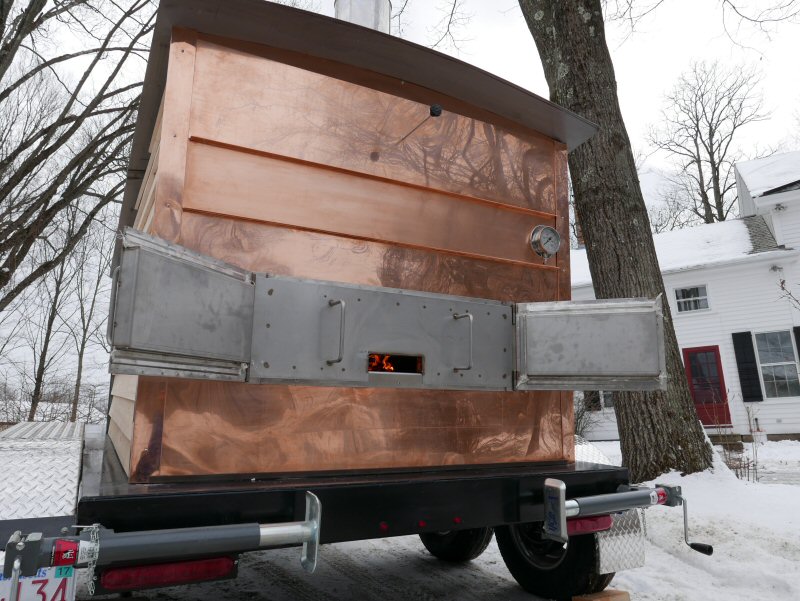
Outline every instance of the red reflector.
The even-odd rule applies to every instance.
[[[382,532],[386,532],[389,530],[389,526],[387,522],[383,521],[379,523],[379,528]]]
[[[666,503],[667,499],[667,494],[665,490],[661,488],[657,488],[659,489],[656,489],[657,495],[657,504],[662,505]]]
[[[453,519],[453,523],[457,525],[460,525],[462,522],[462,518],[460,517],[454,517]]]
[[[423,528],[427,527],[427,522],[424,520],[419,520],[418,522],[418,526],[419,528]]]
[[[611,515],[605,515],[603,516],[597,516],[571,519],[567,520],[567,530],[569,536],[584,534],[609,530],[613,524],[613,519]]]
[[[52,566],[71,566],[76,564],[77,562],[79,547],[79,541],[68,540],[64,539],[57,539],[53,547]]]
[[[154,587],[168,586],[219,579],[231,575],[235,568],[235,561],[229,557],[222,557],[209,559],[142,566],[132,566],[109,569],[101,574],[101,586],[105,589],[111,591],[123,591]]]

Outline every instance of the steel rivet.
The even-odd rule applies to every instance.
[[[270,367],[269,363],[265,361],[264,363],[263,361],[263,366],[264,368],[268,368]]]
[[[269,289],[267,293],[269,296],[273,295],[274,289]]]
[[[270,325],[272,324],[268,323],[266,324],[266,328],[270,328],[272,326]]]

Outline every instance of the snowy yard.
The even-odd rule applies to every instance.
[[[719,460],[714,472],[682,477],[676,473],[667,475],[658,482],[681,485],[689,501],[691,540],[713,544],[716,552],[710,558],[692,551],[683,542],[681,510],[659,507],[647,510],[647,566],[619,574],[610,586],[629,591],[635,601],[753,601],[797,601],[800,595],[800,442],[770,443],[760,447],[758,457],[763,481],[757,484],[738,480]],[[494,542],[480,558],[467,566],[448,566],[428,556],[416,536],[323,546],[317,573],[309,577],[299,566],[299,551],[291,549],[245,555],[238,580],[149,593],[147,597],[154,600],[188,600],[253,599],[277,601],[354,599],[367,601],[432,600],[456,600],[461,601],[534,599],[520,590],[507,571]],[[617,443],[598,444],[611,459],[620,458]],[[782,479],[795,484],[778,483]]]

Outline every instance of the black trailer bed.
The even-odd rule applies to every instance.
[[[568,498],[615,492],[619,486],[629,483],[627,468],[579,462],[567,464],[516,464],[512,466],[472,466],[425,471],[302,475],[229,480],[207,479],[188,482],[166,481],[153,484],[129,484],[114,450],[107,443],[100,486],[79,500],[77,518],[79,524],[99,523],[118,532],[256,522],[261,523],[303,520],[306,490],[316,493],[322,504],[321,542],[335,542],[542,520],[542,485],[546,478],[558,478],[566,483]]]

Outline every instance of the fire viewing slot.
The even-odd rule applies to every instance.
[[[390,354],[370,353],[368,356],[368,372],[389,373],[423,374],[423,356],[417,356]]]

